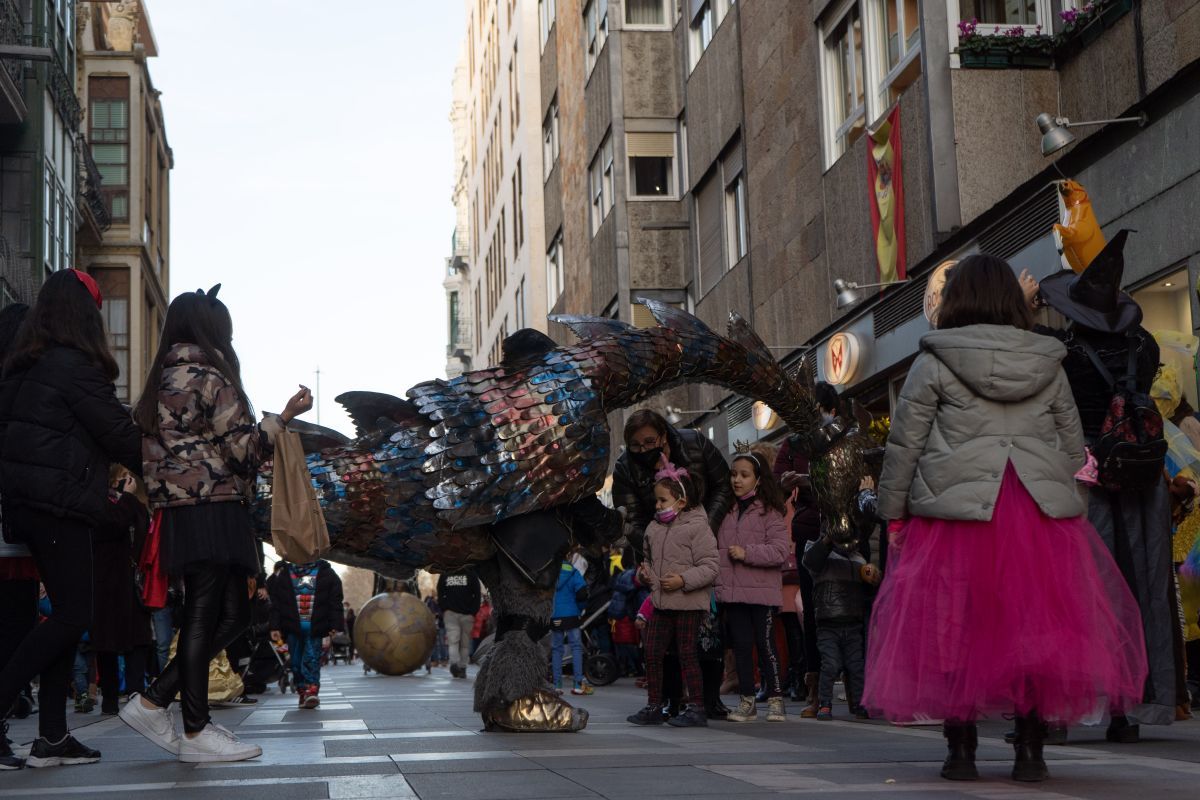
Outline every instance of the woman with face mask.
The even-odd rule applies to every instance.
[[[699,505],[703,507],[711,526],[715,531],[732,503],[729,469],[724,456],[710,440],[698,431],[672,428],[661,415],[651,409],[642,409],[631,415],[624,428],[625,451],[614,466],[612,495],[615,507],[624,507],[626,515],[626,535],[640,558],[644,533],[655,513],[654,478],[662,457],[701,479],[703,487]]]
[[[722,521],[717,534],[720,570],[716,590],[728,642],[735,655],[741,704],[726,717],[732,722],[753,722],[757,717],[754,675],[754,648],[758,647],[764,687],[768,700],[767,721],[786,721],[780,665],[775,643],[774,628],[775,611],[782,603],[781,567],[787,559],[791,545],[785,517],[784,497],[765,456],[753,451],[735,455],[731,469],[731,485],[736,503]]]

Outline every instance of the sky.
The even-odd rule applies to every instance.
[[[167,134],[176,161],[171,177],[171,296],[216,284],[234,319],[234,340],[248,393],[258,410],[279,411],[300,383],[314,389],[320,367],[320,423],[352,435],[352,424],[333,398],[345,390],[366,389],[401,395],[413,384],[444,376],[447,333],[443,276],[455,220],[452,202],[453,144],[449,120],[452,74],[464,32],[461,1],[362,0],[344,5],[313,0],[145,0],[160,54],[149,61],[151,76],[162,97]],[[317,422],[316,409],[303,418]]]

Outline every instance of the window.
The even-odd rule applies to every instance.
[[[689,37],[690,41],[689,55],[690,59],[689,67],[694,68],[711,42],[713,37],[730,9],[735,4],[733,0],[704,0],[698,3],[693,0],[690,5],[691,13]]]
[[[513,225],[514,259],[517,258],[523,243],[524,236],[523,225],[523,183],[521,161],[519,158],[512,179]]]
[[[592,233],[594,237],[613,206],[613,150],[611,136],[606,136],[589,169],[589,184],[591,192],[591,209]]]
[[[748,239],[745,182],[743,174],[740,172],[731,179],[726,174],[727,186],[725,192],[726,236],[728,255],[728,263],[732,267],[748,254]]]
[[[558,158],[559,152],[559,112],[556,96],[551,103],[543,124],[542,138],[543,142],[543,168],[544,180],[548,178]]]
[[[517,287],[515,298],[515,309],[516,329],[519,330],[526,327],[526,297],[525,278],[523,275]]]
[[[586,55],[586,71],[589,76],[607,39],[608,27],[607,15],[608,11],[608,0],[589,0],[584,11],[585,21],[585,33],[587,42]]]
[[[825,39],[824,65],[827,148],[827,165],[831,165],[862,135],[866,122],[864,86],[865,68],[862,23],[858,5],[854,4],[832,27]]]
[[[539,0],[539,25],[541,37],[541,45],[543,50],[548,40],[549,35],[555,21],[556,11],[556,0]]]
[[[1013,26],[1018,25],[1027,25],[1036,26],[1039,22],[1038,17],[1037,0],[959,0],[960,20],[977,20],[982,24],[989,24]]]
[[[870,118],[874,119],[885,110],[919,77],[921,68],[919,53],[921,34],[919,0],[877,0],[878,32],[881,80],[876,82],[877,109],[868,109]]]
[[[89,82],[90,108],[90,140],[93,156],[102,178],[101,190],[114,222],[129,222],[129,79],[120,77],[92,77]]]
[[[564,277],[562,234],[560,229],[554,236],[546,257],[547,314],[552,312],[556,305],[564,289]]]
[[[109,338],[110,349],[118,365],[119,374],[115,383],[117,398],[125,403],[130,401],[130,279],[129,270],[124,268],[92,268],[90,272],[105,298],[101,312]]]
[[[713,170],[694,194],[695,200],[695,217],[697,221],[697,252],[699,260],[699,280],[700,290],[696,297],[701,297],[717,284],[726,271],[726,261],[722,246],[722,187],[718,168]]]
[[[675,156],[676,138],[674,133],[654,132],[639,133],[631,132],[627,134],[627,151],[629,162],[630,198],[675,198],[677,194],[676,185]]]
[[[669,28],[671,23],[671,12],[674,4],[673,0],[625,0],[625,26],[631,28]]]
[[[821,61],[826,167],[831,166],[863,133],[867,127],[884,116],[903,92],[919,78],[921,71],[920,0],[844,0],[818,25],[825,48]]]

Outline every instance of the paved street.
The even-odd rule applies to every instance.
[[[0,798],[71,797],[251,798],[255,800],[325,798],[419,798],[423,800],[503,800],[523,798],[640,798],[706,795],[732,800],[789,794],[856,800],[884,796],[955,798],[1195,798],[1200,780],[1200,721],[1151,730],[1142,745],[1117,747],[1103,743],[1103,730],[1072,730],[1073,745],[1047,749],[1054,780],[1040,785],[1017,785],[1006,778],[1012,749],[1002,744],[1003,723],[988,724],[981,733],[980,770],[985,780],[972,784],[952,784],[936,777],[943,742],[935,729],[903,729],[875,722],[790,720],[785,725],[714,723],[709,729],[633,728],[623,717],[641,705],[643,695],[627,679],[581,700],[593,715],[586,731],[579,734],[484,734],[470,707],[470,682],[451,680],[444,669],[398,678],[363,676],[360,668],[342,666],[325,670],[320,710],[296,710],[294,696],[264,695],[255,709],[216,710],[216,720],[264,747],[263,759],[236,765],[182,765],[126,728],[118,719],[68,714],[77,736],[105,754],[100,765],[0,773]],[[12,724],[13,740],[27,744],[35,734],[31,719]]]

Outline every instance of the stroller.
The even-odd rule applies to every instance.
[[[605,599],[595,604],[589,603],[589,608],[581,622],[580,627],[584,650],[584,670],[587,680],[594,686],[605,686],[614,682],[620,674],[617,662],[612,654],[602,649],[600,642],[604,640],[598,633],[600,624],[608,628],[607,612],[610,601]],[[495,634],[490,634],[481,641],[475,652],[475,658],[478,664],[482,665],[486,662],[495,646]],[[539,643],[548,662],[551,654],[550,634],[548,632]],[[566,651],[566,666],[570,668],[570,654]]]
[[[256,639],[252,652],[250,664],[243,676],[243,680],[249,693],[261,693],[269,683],[277,683],[281,694],[287,694],[291,685],[292,677],[288,648],[285,642],[274,642],[267,636],[261,636]]]
[[[351,640],[349,635],[344,632],[338,632],[332,635],[329,654],[329,663],[335,665],[340,662],[346,664],[350,664],[351,646]]]

